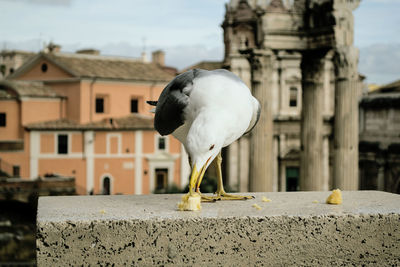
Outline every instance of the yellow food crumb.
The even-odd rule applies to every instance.
[[[178,202],[178,210],[183,211],[194,211],[201,210],[201,198],[200,194],[196,193],[194,193],[194,194],[190,196],[189,194],[182,196],[182,200],[179,204]]]
[[[103,209],[101,210],[100,211],[101,214],[105,214],[107,212]]]
[[[266,198],[264,195],[262,198],[263,203],[264,202],[271,202],[271,199]]]
[[[251,206],[257,209],[257,210],[261,210],[262,209],[258,204],[254,204]]]
[[[317,200],[314,200],[311,202],[316,204],[320,202]]]
[[[327,204],[335,204],[337,205],[342,203],[342,197],[340,189],[336,189],[332,191],[331,196],[330,194],[326,201]]]

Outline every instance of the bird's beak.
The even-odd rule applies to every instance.
[[[211,158],[211,156],[200,169],[197,168],[196,163],[194,165],[192,169],[192,171],[190,181],[190,185],[189,192],[194,192],[192,191],[196,189],[196,187],[200,187],[200,184],[203,177],[205,173],[208,163]]]

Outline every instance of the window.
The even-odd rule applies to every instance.
[[[59,136],[58,134],[58,154],[68,154],[68,135],[64,134],[60,134]]]
[[[95,105],[95,109],[96,113],[104,113],[104,97],[96,97]]]
[[[6,72],[6,67],[3,63],[1,66],[0,64],[0,73],[3,75],[1,76],[5,76]]]
[[[6,113],[0,113],[0,127],[6,127]]]
[[[166,150],[166,138],[164,137],[159,137],[158,140],[158,150]]]
[[[167,188],[168,174],[168,169],[156,169],[155,172],[155,180],[156,178],[155,185],[155,189],[158,190]]]
[[[14,165],[13,168],[13,177],[20,177],[20,166],[18,165]]]
[[[289,102],[289,106],[292,107],[297,107],[297,88],[295,87],[291,87],[290,89]]]
[[[43,73],[47,72],[48,68],[47,64],[45,63],[44,62],[41,66],[41,70]]]
[[[131,106],[131,113],[138,113],[138,100],[136,99],[131,99],[130,108]]]
[[[298,191],[299,189],[299,168],[297,167],[287,167],[286,170],[286,191]]]

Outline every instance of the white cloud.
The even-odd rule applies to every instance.
[[[360,48],[359,72],[367,76],[367,82],[370,83],[384,84],[400,79],[400,43],[393,44],[375,44]]]
[[[201,44],[195,44],[193,45],[165,46],[146,46],[146,51],[148,59],[151,59],[151,52],[159,49],[164,51],[166,54],[166,64],[177,68],[182,69],[199,62],[206,60],[219,61],[223,59],[223,48],[222,44],[211,47]],[[143,51],[143,46],[133,45],[126,42],[121,42],[117,43],[110,43],[100,47],[102,54],[107,55],[114,55],[135,57],[139,57]]]

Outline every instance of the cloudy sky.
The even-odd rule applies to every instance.
[[[18,49],[36,51],[42,50],[44,43],[51,41],[61,45],[64,52],[71,52],[85,48],[95,48],[101,50],[102,55],[117,55],[139,57],[143,50],[150,52],[157,49],[163,49],[166,53],[166,63],[181,69],[203,60],[221,60],[223,56],[222,30],[220,26],[223,20],[225,0],[100,0],[0,0],[0,49]],[[400,79],[400,9],[400,0],[362,0],[360,7],[355,12],[355,44],[360,50],[359,71],[368,76],[368,82],[381,84]]]

